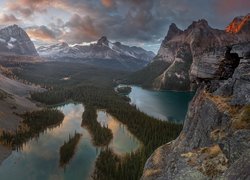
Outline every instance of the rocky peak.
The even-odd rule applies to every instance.
[[[38,55],[34,45],[32,41],[30,39],[28,35],[23,29],[16,25],[12,25],[10,26],[9,26],[0,30],[0,52],[9,53],[19,55]]]
[[[120,43],[122,42],[115,42],[114,45],[119,46],[123,45]]]
[[[169,27],[169,29],[167,35],[165,39],[165,41],[167,41],[171,39],[175,36],[180,35],[183,31],[178,28],[175,23],[172,23]]]
[[[187,28],[190,29],[194,29],[196,28],[207,29],[211,27],[209,26],[207,21],[205,19],[201,19],[197,21],[193,21],[193,23]]]
[[[109,42],[106,36],[102,36],[97,42],[97,45],[102,45],[109,46]]]
[[[250,26],[250,13],[245,16],[239,16],[233,19],[233,20],[226,28],[226,32],[235,34],[236,33],[245,32],[249,32]]]

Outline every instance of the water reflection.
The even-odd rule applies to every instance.
[[[115,118],[103,110],[98,110],[98,116],[97,121],[102,124],[102,126],[108,127],[112,131],[113,135],[113,138],[109,146],[116,154],[120,154],[121,155],[130,152],[134,151],[140,146],[140,142],[129,132],[126,126],[121,123]]]
[[[99,154],[99,150],[92,144],[90,135],[87,130],[81,127],[82,115],[84,108],[82,104],[69,104],[57,108],[65,114],[65,118],[60,126],[48,130],[39,136],[39,138],[28,141],[23,147],[22,151],[13,151],[11,155],[4,161],[0,167],[0,179],[17,180],[25,180],[30,179],[43,180],[48,179],[55,180],[61,179],[68,180],[89,179],[94,167],[95,161]],[[109,115],[104,112],[98,112],[98,120],[104,119],[107,124],[111,129],[114,134],[114,138],[110,145],[114,150],[116,152],[120,154],[131,151],[137,148],[139,144],[131,134],[127,131],[125,127]],[[83,134],[76,149],[76,153],[71,160],[65,171],[64,169],[59,167],[59,161],[60,155],[59,151],[61,146],[67,141],[70,134],[73,136],[76,133]]]
[[[147,90],[137,86],[131,86],[132,88],[131,92],[128,96],[131,100],[131,104],[132,104],[136,105],[139,109],[140,110],[150,116],[163,120],[175,121],[180,122],[184,121],[188,106],[188,104],[191,100],[194,94],[194,93],[190,92],[186,92],[164,91],[155,91]]]

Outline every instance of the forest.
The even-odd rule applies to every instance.
[[[100,123],[98,122],[97,121],[97,114],[96,109],[92,106],[85,106],[85,110],[82,116],[82,126],[86,127],[89,130],[92,137],[93,143],[96,146],[107,146],[110,142],[113,137],[113,135],[110,129],[106,127],[102,127]]]
[[[82,103],[87,107],[92,107],[95,109],[104,109],[122,123],[127,126],[128,130],[144,145],[135,152],[127,154],[123,157],[119,157],[113,153],[110,149],[103,149],[100,154],[96,162],[96,167],[93,175],[94,179],[111,179],[115,178],[124,179],[139,179],[142,173],[144,165],[147,159],[156,148],[176,138],[182,129],[182,125],[156,119],[141,112],[134,106],[130,105],[127,97],[117,94],[114,90],[117,79],[123,79],[126,73],[120,73],[108,70],[95,71],[90,69],[88,73],[82,72],[85,70],[81,66],[76,67],[71,64],[67,70],[63,68],[64,62],[56,68],[55,64],[50,65],[45,63],[41,66],[35,65],[29,65],[22,71],[18,70],[17,76],[30,82],[31,83],[40,84],[46,87],[50,87],[48,91],[40,93],[32,93],[31,98],[36,101],[49,105],[52,105],[72,101]],[[66,76],[72,77],[69,81],[61,81],[60,79]],[[33,73],[36,75],[31,79],[27,74]],[[53,74],[51,68],[58,70]],[[89,79],[93,80],[91,84]],[[95,119],[94,115],[90,115]],[[78,71],[82,68],[82,71]]]
[[[39,133],[45,132],[48,128],[52,128],[59,125],[63,121],[64,117],[63,113],[58,110],[52,109],[46,109],[32,112],[28,112],[24,114],[20,115],[24,120],[19,124],[18,128],[15,132],[3,131],[0,137],[0,141],[2,144],[11,146],[14,149],[19,149],[23,144],[24,143],[33,138],[39,136]]]
[[[76,150],[77,144],[79,143],[81,136],[81,134],[79,133],[75,133],[73,137],[72,138],[69,134],[69,140],[63,144],[60,148],[60,165],[61,167],[65,167],[67,165],[74,155]]]

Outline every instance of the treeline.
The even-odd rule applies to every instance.
[[[112,170],[114,174],[118,173],[119,175],[120,171],[128,173],[129,177],[133,177],[137,179],[141,176],[143,168],[147,158],[151,155],[154,150],[161,145],[166,143],[176,138],[182,129],[182,125],[164,121],[160,121],[141,112],[134,106],[132,106],[120,96],[115,93],[113,89],[105,88],[101,88],[85,86],[77,86],[79,87],[61,89],[40,93],[32,94],[32,98],[38,101],[48,104],[55,104],[64,102],[68,100],[73,100],[79,102],[81,102],[87,106],[91,106],[100,109],[106,109],[107,112],[117,118],[121,122],[127,126],[130,132],[136,136],[144,145],[139,151],[131,155],[127,155],[120,164],[120,170],[118,171],[115,169]],[[96,166],[96,173],[103,173],[101,167],[98,171],[98,166]],[[110,162],[106,158],[106,161],[103,161],[103,165],[108,166],[110,165],[104,162]],[[124,179],[126,176],[125,176],[121,179]]]
[[[117,87],[116,89],[118,93],[125,94],[129,94],[131,92],[132,88],[128,86],[123,86],[125,87]]]
[[[150,147],[150,149],[154,149],[159,146],[165,143],[170,141],[179,135],[180,130],[181,132],[182,125],[164,121],[159,120],[149,116],[144,113],[140,112],[135,106],[132,106],[120,96],[115,93],[112,89],[105,88],[101,88],[85,86],[77,86],[79,87],[61,89],[39,93],[35,93],[31,95],[33,99],[50,105],[64,102],[68,100],[72,100],[83,103],[86,106],[92,106],[99,109],[106,109],[106,111],[115,117],[124,124],[127,125],[128,129],[142,142],[143,142],[145,146]]]
[[[74,156],[77,145],[79,143],[81,136],[81,134],[79,133],[74,133],[76,134],[72,137],[69,136],[69,138],[68,142],[64,142],[64,143],[60,148],[60,165],[61,167],[65,167],[66,163],[67,165],[68,163],[72,158]]]
[[[113,135],[110,129],[106,127],[102,127],[100,123],[98,122],[97,121],[97,114],[96,109],[92,106],[87,106],[86,105],[85,110],[82,116],[82,126],[86,127],[89,130],[92,137],[93,143],[96,146],[106,146],[109,144],[113,137]]]
[[[116,179],[123,180],[133,180],[140,179],[146,159],[145,152],[144,153],[145,148],[139,149],[139,150],[135,152],[129,153],[125,156],[121,158],[115,154],[113,153],[111,149],[108,148],[106,149],[101,150],[100,154],[97,159],[95,165],[95,169],[93,173],[92,178],[95,180],[118,180]]]
[[[23,145],[22,144],[31,139],[34,137],[39,136],[39,133],[43,132],[47,129],[53,126],[58,125],[63,121],[64,115],[60,111],[53,109],[46,109],[38,111],[30,112],[29,112],[22,115],[21,116],[24,120],[19,125],[18,129],[14,132],[3,131],[0,137],[0,142],[5,145],[8,145],[15,149],[15,148],[19,148]]]

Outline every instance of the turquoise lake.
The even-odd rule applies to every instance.
[[[156,91],[144,89],[142,87],[136,86],[131,86],[132,89],[128,96],[131,100],[131,104],[134,104],[141,111],[149,115],[162,120],[166,120],[179,122],[183,122],[187,111],[188,105],[192,98],[193,98],[194,94],[193,92],[187,92],[165,91]]]

